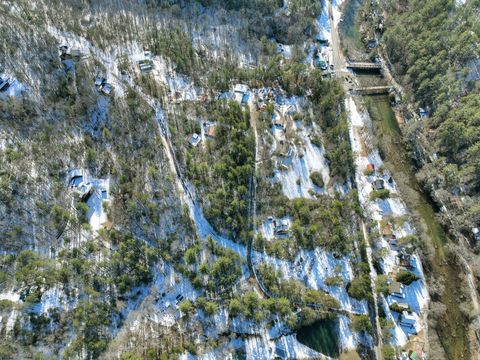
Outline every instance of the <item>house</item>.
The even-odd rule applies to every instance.
[[[410,314],[406,311],[404,310],[401,315],[400,318],[400,324],[404,326],[412,328],[416,328],[416,327],[418,320],[416,313],[412,313]]]
[[[240,104],[242,104],[246,103],[248,97],[247,96],[248,92],[248,88],[246,85],[242,84],[236,84],[234,87],[234,97],[236,101]]]
[[[211,138],[215,138],[216,132],[216,127],[217,125],[215,123],[207,122],[205,123],[204,124],[204,132],[206,137]]]
[[[106,78],[99,76],[98,75],[95,79],[95,85],[98,91],[100,91],[106,95],[109,95],[111,92],[113,88],[113,86],[109,83],[106,82]]]
[[[288,235],[290,225],[288,220],[286,219],[282,219],[278,220],[273,220],[274,230],[275,235]]]
[[[208,126],[205,132],[205,134],[207,137],[214,138],[215,136],[215,134],[216,126],[212,125],[210,126]]]
[[[374,185],[375,190],[383,190],[385,188],[384,184],[384,180],[382,179],[377,179],[375,180],[373,185]]]
[[[75,168],[68,170],[68,175],[67,180],[68,178],[68,186],[72,188],[75,187],[79,186],[83,181],[84,183],[84,171],[81,169]]]
[[[282,115],[277,111],[275,111],[272,116],[272,123],[274,127],[279,129],[281,130],[285,130],[286,126],[286,121],[284,116]]]
[[[143,59],[143,60],[138,61],[138,65],[140,69],[141,72],[144,73],[151,71],[153,67],[153,65],[152,61],[147,59]]]
[[[194,133],[189,137],[188,141],[191,146],[196,147],[201,141],[201,136],[198,134]]]
[[[95,79],[95,86],[97,87],[101,87],[106,81],[107,80],[103,77],[97,76]]]
[[[91,183],[86,183],[82,182],[75,188],[74,192],[79,196],[80,200],[86,202],[92,193],[93,193],[94,189]]]
[[[404,298],[405,296],[405,294],[403,292],[403,284],[400,284],[402,283],[396,281],[392,281],[390,284],[389,289],[390,295],[395,296],[393,297]]]

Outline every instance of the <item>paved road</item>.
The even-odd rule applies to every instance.
[[[375,355],[377,360],[382,360],[383,358],[381,349],[383,345],[382,338],[382,333],[378,313],[378,303],[375,280],[376,279],[375,270],[373,269],[373,265],[371,253],[372,251],[370,247],[367,231],[364,223],[362,221],[362,229],[364,238],[367,245],[367,253],[368,261],[371,273],[371,283],[374,301],[375,313],[375,325],[378,341],[378,342],[374,347]],[[330,1],[328,6],[331,28],[332,48],[334,69],[336,77],[341,80],[347,75],[352,76],[344,67],[345,65],[345,60],[342,52],[338,29],[335,25],[335,21],[333,17],[332,1]],[[350,86],[347,81],[342,81],[347,92]]]

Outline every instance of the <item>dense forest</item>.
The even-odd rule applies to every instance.
[[[480,225],[480,208],[478,201],[480,190],[480,99],[479,95],[480,63],[479,41],[480,31],[480,1],[467,1],[463,6],[451,0],[414,1],[391,1],[385,5],[386,20],[385,45],[388,56],[408,93],[429,115],[420,122],[411,122],[408,129],[412,140],[418,145],[423,137],[421,145],[431,157],[431,161],[424,165],[419,175],[428,190],[434,190],[433,195],[442,205],[447,204],[448,209],[453,212],[454,225],[468,237],[472,237],[471,229]]]

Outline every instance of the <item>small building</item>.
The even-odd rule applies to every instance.
[[[188,141],[191,146],[196,147],[201,141],[201,136],[198,134],[194,133],[189,137]]]
[[[71,52],[71,56],[77,58],[79,58],[81,55],[81,51],[78,49],[72,49]]]
[[[99,91],[106,95],[109,95],[111,92],[113,88],[113,86],[109,83],[107,83],[106,78],[99,76],[98,75],[95,79],[95,86],[97,89]]]
[[[68,171],[68,176],[67,178],[68,182],[68,186],[72,188],[79,186],[83,181],[84,183],[84,171],[81,169],[77,168],[73,168]]]
[[[375,167],[374,164],[370,163],[368,164],[367,165],[367,172],[372,173],[375,171]]]
[[[419,109],[419,114],[421,118],[427,118],[428,116],[428,111],[425,109],[421,107]]]
[[[401,315],[400,318],[400,324],[404,326],[412,328],[416,328],[418,318],[416,315],[416,313],[412,313],[410,314],[406,311],[404,310]]]
[[[243,94],[247,92],[248,92],[248,86],[243,84],[236,84],[234,87],[234,92],[238,92]]]
[[[405,294],[403,292],[403,284],[400,284],[402,283],[396,281],[392,281],[390,284],[389,289],[390,295],[395,296],[393,297],[404,298],[405,296]]]
[[[373,184],[376,191],[377,190],[383,190],[385,188],[384,184],[384,180],[382,179],[376,179]]]

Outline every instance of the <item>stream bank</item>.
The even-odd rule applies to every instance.
[[[462,275],[462,268],[448,249],[448,244],[453,243],[436,218],[436,207],[432,200],[423,191],[415,175],[415,168],[403,139],[403,135],[399,126],[398,116],[392,108],[389,95],[357,96],[364,105],[373,121],[374,129],[374,138],[386,167],[393,175],[404,200],[412,214],[414,222],[421,239],[422,251],[424,255],[422,260],[427,276],[432,301],[429,316],[429,340],[432,346],[431,358],[442,358],[439,349],[435,346],[439,341],[448,359],[471,359],[468,330],[469,319],[459,306],[465,295],[465,285]],[[350,0],[346,5],[344,19],[342,23],[342,45],[347,46],[347,54],[357,54],[363,52],[364,58],[368,58],[363,44],[359,44],[361,20],[358,13],[361,6],[361,0]],[[374,74],[362,73],[355,76],[359,86],[390,85],[384,78]],[[353,52],[352,47],[356,44],[357,48]]]

